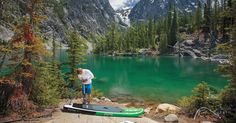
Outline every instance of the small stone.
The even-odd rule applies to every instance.
[[[97,98],[93,98],[93,101],[98,102],[99,102],[101,101]]]
[[[177,115],[173,114],[170,114],[166,116],[164,118],[165,123],[166,122],[178,122],[178,118]]]
[[[134,123],[136,122],[126,121],[124,121],[122,122],[119,123]]]
[[[147,108],[143,111],[147,114],[149,114],[152,108],[150,107]]]
[[[208,121],[203,121],[200,123],[212,123],[214,122]]]
[[[102,97],[99,99],[104,100],[105,100],[106,97]]]
[[[111,100],[105,97],[101,97],[101,100],[108,102],[111,102]]]
[[[111,102],[111,100],[107,98],[106,97],[104,101],[109,102]]]

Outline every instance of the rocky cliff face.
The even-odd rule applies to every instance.
[[[130,21],[129,17],[128,17],[131,11],[131,8],[127,7],[125,8],[121,8],[123,9],[116,10],[117,16],[118,14],[121,19],[123,23],[124,22],[127,26],[130,26]]]
[[[134,7],[131,11],[129,17],[132,22],[135,21],[144,21],[150,18],[153,18],[157,20],[164,16],[166,16],[169,7],[171,2],[172,2],[173,5],[175,1],[175,5],[178,11],[182,13],[187,12],[191,12],[195,10],[197,6],[198,1],[196,0],[140,0]]]
[[[50,38],[53,34],[59,41],[66,42],[66,32],[69,30],[78,30],[84,37],[88,37],[89,33],[103,34],[107,29],[111,23],[118,23],[123,24],[121,20],[115,12],[111,6],[108,0],[53,0],[52,4],[45,5],[43,13],[47,15],[48,19],[44,20],[40,27],[41,31],[45,35]],[[22,15],[24,15],[24,7],[26,3],[25,0],[4,0],[3,5],[2,11],[3,17],[0,18],[0,25],[5,28],[9,29],[9,25],[14,26]],[[8,10],[9,6],[15,9]],[[12,21],[9,20],[9,17],[7,20],[7,16],[11,16],[10,17]],[[1,31],[6,31],[5,29]]]

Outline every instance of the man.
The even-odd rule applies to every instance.
[[[90,104],[91,100],[92,83],[92,80],[94,77],[93,73],[89,70],[87,69],[78,68],[77,71],[79,80],[82,82],[82,88],[83,100],[83,104]],[[88,101],[86,98],[86,93],[88,96]]]

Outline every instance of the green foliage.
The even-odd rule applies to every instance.
[[[85,59],[86,49],[87,49],[86,40],[76,32],[70,32],[69,35],[68,40],[69,38],[68,43],[68,47],[67,51],[69,60],[69,64],[68,62],[71,71],[69,75],[69,79],[70,81],[75,87],[78,86],[76,81],[78,81],[77,79],[77,75],[76,71],[77,67],[78,64],[82,64],[83,63]]]
[[[59,69],[55,68],[53,64],[47,63],[40,63],[36,66],[36,70],[37,72],[35,81],[33,83],[32,91],[30,95],[30,99],[34,101],[39,107],[56,106],[58,103],[60,98],[64,96],[65,96],[66,92],[67,92],[66,87],[66,83],[64,80],[62,75],[61,74]]]
[[[193,95],[188,97],[184,97],[179,100],[179,105],[184,109],[186,113],[193,114],[198,110],[196,109],[198,109],[202,107],[207,107],[213,110],[215,110],[220,107],[220,102],[218,98],[217,97],[217,92],[214,88],[210,87],[207,83],[203,82],[199,84],[193,89]]]
[[[177,35],[178,31],[177,33],[178,29],[177,17],[177,13],[175,9],[174,10],[173,17],[170,28],[169,29],[168,41],[168,45],[174,46],[177,41]]]
[[[198,7],[195,14],[194,21],[195,19],[194,23],[194,27],[196,30],[200,30],[201,25],[202,21],[202,10],[200,0],[198,3]]]
[[[161,37],[160,44],[159,45],[159,49],[161,53],[166,53],[167,51],[167,44],[168,46],[167,41],[167,35],[166,34],[162,34]]]
[[[221,92],[220,97],[220,98],[222,102],[222,107],[225,109],[231,108],[232,112],[230,112],[230,117],[227,118],[227,122],[231,123],[235,122],[236,118],[236,108],[235,110],[236,104],[236,96],[235,98],[236,92],[236,24],[234,23],[231,24],[233,25],[229,25],[232,32],[231,31],[232,36],[231,41],[222,46],[221,44],[220,48],[219,48],[221,51],[222,52],[230,54],[230,63],[228,64],[221,65],[219,68],[220,72],[221,72],[229,77],[230,81],[229,85],[225,87],[225,89]],[[228,20],[226,19],[232,20],[234,17],[234,20],[236,16],[235,9],[236,11],[235,5],[236,7],[236,1],[228,1],[226,2],[231,3],[231,6],[227,6],[224,12],[225,16],[224,15],[224,20]],[[224,24],[226,24],[225,22]],[[232,7],[233,6],[235,7]],[[231,16],[228,16],[229,15]]]
[[[94,52],[100,54],[112,54],[117,52],[122,53],[135,53],[140,49],[144,49],[142,48],[148,49],[152,51],[156,51],[159,48],[161,53],[165,53],[173,49],[167,47],[169,46],[168,45],[174,46],[178,39],[178,22],[179,20],[177,12],[174,7],[173,9],[172,5],[171,4],[168,13],[168,17],[160,20],[156,21],[151,18],[146,22],[138,22],[132,23],[132,26],[125,30],[119,29],[117,25],[113,24],[111,26],[109,30],[106,34],[105,36],[99,36],[98,35],[96,39],[93,40],[97,40],[97,44],[95,48]],[[187,16],[182,16],[186,18],[186,23],[191,22],[191,21],[187,19]],[[187,24],[183,23],[181,24],[185,25]]]
[[[222,105],[225,106],[229,106],[231,104],[235,104],[236,96],[235,98],[236,93],[236,89],[231,87],[233,86],[229,84],[229,85],[224,88],[224,89],[220,94],[220,98],[222,102]]]
[[[54,14],[55,12],[64,24],[67,22],[64,22],[64,17],[65,15],[64,8],[68,2],[68,0],[49,0],[48,3],[48,4],[52,6],[53,8]]]
[[[92,96],[95,97],[99,98],[103,97],[103,93],[101,91],[94,89],[92,89]]]
[[[108,44],[106,48],[107,48],[108,51],[113,52],[119,49],[118,44],[120,35],[119,37],[120,32],[119,34],[118,32],[118,28],[116,24],[114,23],[113,23],[110,28],[110,29],[107,34],[106,37],[107,44]]]
[[[156,27],[159,25],[153,20],[151,19],[147,22],[149,23],[140,22],[134,23],[132,27],[128,28],[127,30],[123,30],[119,29],[117,25],[113,24],[111,26],[109,30],[106,34],[105,36],[96,36],[98,37],[94,40],[97,40],[97,43],[94,52],[100,54],[110,53],[109,54],[116,52],[121,52],[119,53],[126,52],[133,52],[133,53],[137,52],[138,49],[145,48],[157,49],[157,41],[156,37],[157,37],[156,31],[157,33],[157,28],[160,29],[160,28]]]

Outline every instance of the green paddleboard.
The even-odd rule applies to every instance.
[[[143,113],[144,115],[144,110],[141,108],[124,108],[108,106],[99,105],[89,104],[77,104],[75,103],[71,105],[64,105],[63,109],[65,110],[63,111],[70,111],[84,113],[93,115],[102,116],[120,117],[140,117]]]

